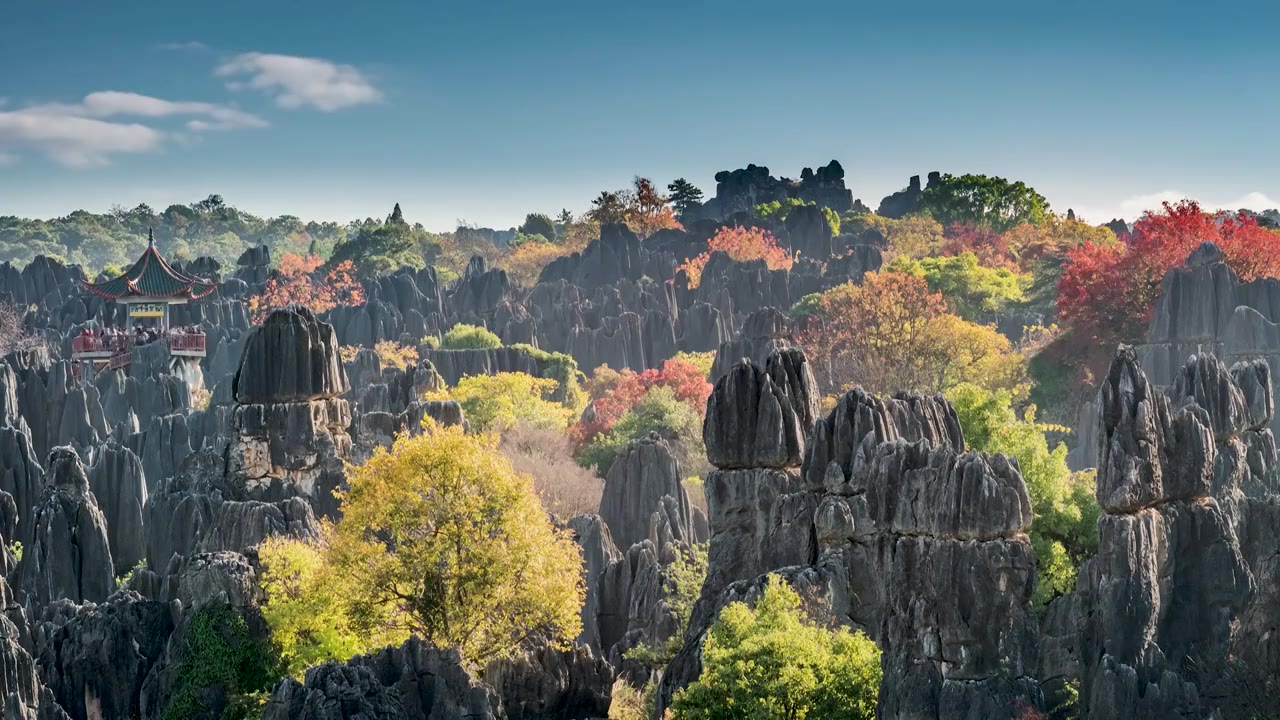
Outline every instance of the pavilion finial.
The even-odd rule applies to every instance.
[[[149,227],[149,234],[148,243],[150,247],[154,247],[155,243],[153,228]]]

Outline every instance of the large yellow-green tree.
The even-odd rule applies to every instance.
[[[581,556],[569,533],[554,527],[541,507],[529,477],[515,473],[490,435],[468,435],[459,428],[431,427],[424,435],[399,437],[389,451],[381,448],[365,465],[351,469],[349,490],[342,496],[342,519],[325,529],[323,543],[312,557],[283,541],[265,554],[266,617],[292,668],[392,643],[414,634],[439,647],[457,647],[466,661],[477,666],[510,654],[526,639],[541,632],[562,639],[578,635],[584,590],[580,576]],[[307,617],[306,609],[316,610],[317,617]]]

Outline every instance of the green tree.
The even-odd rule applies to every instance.
[[[942,257],[926,257],[916,261],[905,255],[898,256],[889,266],[891,270],[908,273],[924,279],[932,290],[942,295],[949,309],[967,320],[976,321],[984,314],[1004,311],[1024,300],[1024,290],[1030,286],[1031,277],[1006,268],[990,268],[980,265],[975,254],[966,252],[958,256]]]
[[[463,377],[454,388],[429,394],[427,399],[454,399],[461,405],[466,419],[473,430],[481,432],[504,432],[520,422],[535,428],[564,431],[572,417],[572,411],[551,399],[560,385],[555,379],[534,377],[522,372],[505,372],[492,375],[479,375]]]
[[[584,596],[580,554],[569,532],[554,527],[540,504],[529,477],[516,473],[498,448],[495,435],[469,435],[458,427],[436,427],[418,436],[401,435],[389,450],[380,447],[366,464],[350,471],[349,489],[342,495],[341,520],[326,529],[319,568],[309,571],[323,580],[323,598],[332,604],[320,617],[336,617],[343,632],[349,632],[368,650],[416,634],[437,647],[456,647],[473,668],[514,653],[526,639],[543,632],[558,640],[573,638],[581,631],[580,611]],[[320,658],[327,653],[313,642],[312,633],[296,633],[295,657]],[[267,600],[266,614],[270,623],[273,602],[318,603],[303,592]]]
[[[396,203],[391,214],[387,219],[387,223],[398,225],[407,225],[402,212],[400,205]]]
[[[539,213],[532,213],[526,215],[525,221],[518,227],[518,233],[529,236],[538,235],[542,236],[546,241],[552,242],[556,240],[555,225],[549,216]]]
[[[669,199],[677,214],[682,216],[692,209],[700,206],[703,196],[703,191],[684,178],[678,178],[668,185]]]
[[[384,273],[404,265],[419,267],[425,264],[420,243],[421,237],[425,232],[405,223],[397,204],[387,222],[380,224],[375,221],[369,221],[361,225],[356,235],[337,245],[326,266],[335,267],[345,261],[351,261],[358,274],[366,277]],[[399,221],[394,220],[399,215]]]
[[[502,343],[500,338],[494,333],[483,327],[466,324],[456,324],[445,332],[440,343],[440,348],[448,350],[471,349],[491,349],[501,347]]]
[[[852,633],[843,628],[832,630],[812,624],[803,612],[799,595],[779,578],[772,575],[753,609],[738,601],[724,608],[709,632],[703,654],[703,671],[698,680],[676,694],[672,706],[674,720],[870,720],[875,717],[881,678],[880,651],[862,632]]]
[[[1011,182],[1003,178],[972,174],[957,176],[944,174],[937,180],[930,183],[919,198],[919,208],[945,226],[956,224],[969,224],[988,227],[999,233],[1025,223],[1038,224],[1045,220],[1050,209],[1046,199],[1022,181]]]
[[[1051,450],[1045,434],[1047,430],[1067,430],[1036,422],[1034,406],[1029,407],[1020,419],[1012,407],[1008,391],[990,391],[971,384],[961,384],[946,392],[955,407],[968,444],[971,448],[990,453],[1001,453],[1017,459],[1032,502],[1033,516],[1030,539],[1039,567],[1039,579],[1035,599],[1037,606],[1043,607],[1053,597],[1070,591],[1074,587],[1078,566],[1097,551],[1097,525],[1100,509],[1096,502],[1093,472],[1072,473],[1066,463],[1067,447],[1060,443]]]

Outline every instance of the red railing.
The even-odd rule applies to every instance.
[[[201,333],[185,333],[183,334],[172,334],[168,336],[170,351],[204,352],[206,348],[206,336]]]
[[[99,352],[109,352],[127,355],[134,345],[140,344],[137,337],[131,334],[102,336],[78,336],[73,339],[72,355]],[[205,352],[207,337],[202,333],[171,333],[161,337],[167,340],[170,351],[195,352]]]

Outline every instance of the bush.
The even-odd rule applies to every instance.
[[[601,480],[574,461],[568,438],[560,431],[536,427],[520,421],[502,434],[499,447],[517,472],[531,476],[537,493],[546,511],[563,520],[582,514],[598,512],[603,488]]]
[[[541,506],[528,477],[515,473],[491,435],[468,435],[461,428],[434,426],[425,435],[398,437],[390,450],[379,448],[367,463],[350,471],[348,491],[342,496],[340,521],[325,528],[325,543],[316,550],[318,562],[303,574],[314,582],[298,591],[294,607],[311,606],[337,621],[339,631],[351,630],[361,643],[375,647],[396,643],[412,633],[438,647],[456,647],[470,667],[482,667],[492,660],[512,655],[532,631],[546,631],[555,639],[570,639],[581,632],[580,612],[584,596],[580,551],[567,531],[555,528]],[[326,653],[312,632],[298,633],[294,657],[322,658]],[[300,541],[280,541],[296,548]]]
[[[514,344],[512,348],[527,353],[543,367],[543,377],[555,380],[559,384],[558,394],[564,406],[579,413],[586,402],[581,390],[582,375],[579,371],[575,360],[567,354],[556,352],[546,352],[529,344]]]
[[[503,432],[520,422],[536,428],[563,431],[573,415],[571,410],[549,399],[557,393],[558,385],[554,379],[536,378],[525,373],[509,372],[490,375],[464,376],[454,388],[426,393],[426,399],[444,400],[451,399],[459,403],[472,430],[479,432]]]
[[[434,335],[428,335],[421,338],[420,345],[426,346],[429,349],[439,349],[441,341],[439,336]]]
[[[465,324],[456,324],[445,333],[440,344],[440,348],[448,350],[471,349],[491,349],[501,347],[502,343],[498,336],[484,327]]]
[[[698,680],[674,695],[672,707],[675,720],[728,720],[732,718],[788,718],[821,720],[870,720],[875,717],[881,677],[880,653],[874,643],[861,632],[851,633],[845,628],[830,630],[813,624],[802,612],[800,596],[776,576],[771,576],[754,609],[736,601],[725,608],[710,629],[703,652],[703,671]]]

